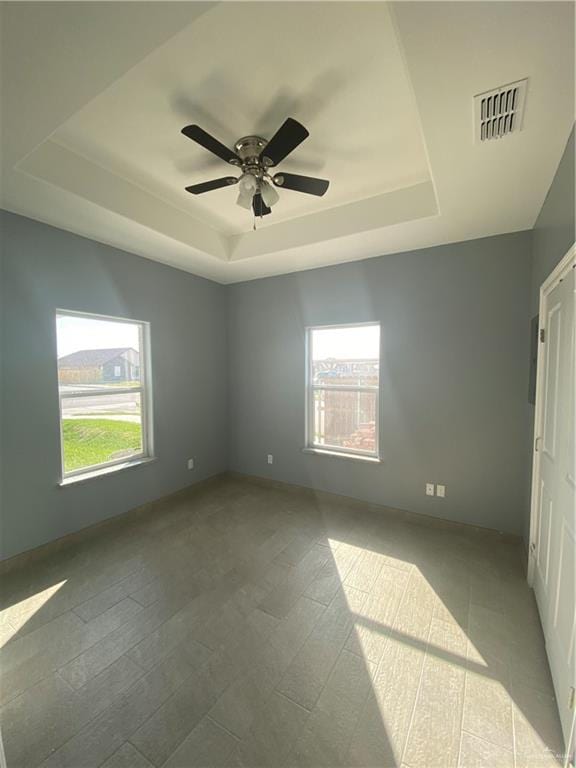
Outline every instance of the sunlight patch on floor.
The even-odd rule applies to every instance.
[[[0,622],[2,626],[2,632],[0,638],[0,648],[10,641],[25,625],[66,583],[66,579],[28,597],[20,602],[14,604],[0,613]]]

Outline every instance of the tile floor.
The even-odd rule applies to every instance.
[[[1,717],[8,768],[173,768],[359,766],[417,768],[558,766],[554,755],[562,751],[560,729],[535,604],[523,578],[520,543],[510,537],[294,488],[227,476],[98,528],[71,544],[47,550],[42,557],[4,575],[0,636],[3,643]]]

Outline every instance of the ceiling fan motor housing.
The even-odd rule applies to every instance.
[[[234,146],[235,153],[242,159],[242,166],[250,166],[262,168],[267,165],[263,157],[261,159],[260,154],[268,142],[263,138],[256,136],[247,136],[238,140]]]

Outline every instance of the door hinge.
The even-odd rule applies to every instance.
[[[571,710],[575,708],[576,698],[576,689],[573,687],[570,688],[568,706]]]
[[[542,328],[539,333],[540,342],[543,343],[544,343],[545,339],[545,330],[546,329]]]
[[[534,554],[536,551],[536,543],[534,542],[533,541],[530,545],[530,552]]]

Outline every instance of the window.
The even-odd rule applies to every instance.
[[[65,479],[152,457],[151,404],[149,381],[149,325],[143,322],[57,310],[56,316],[62,467],[62,478]]]
[[[380,327],[377,323],[351,326],[309,327],[307,341],[308,367],[307,404],[307,447],[333,452],[378,457],[379,372],[380,364]]]

